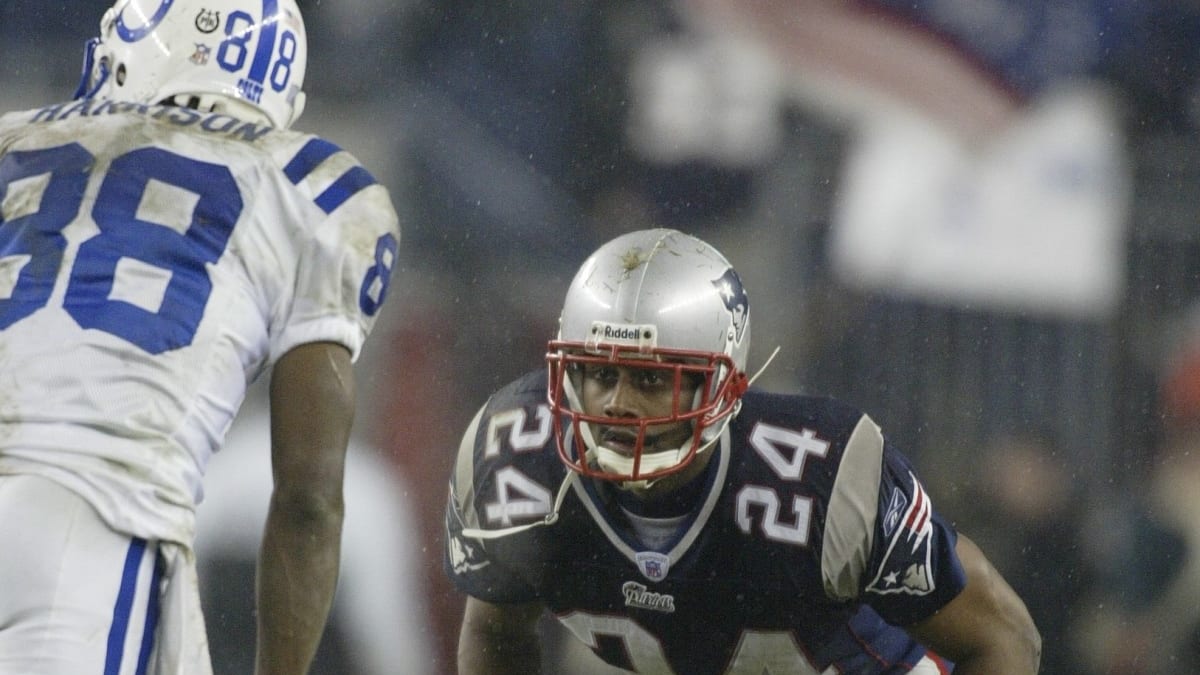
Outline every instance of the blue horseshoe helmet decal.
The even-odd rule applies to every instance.
[[[128,9],[128,5],[121,12],[116,21],[116,31],[121,40],[130,43],[139,41],[145,37],[157,27],[173,4],[174,0],[160,0],[159,6],[144,26],[132,29],[127,26],[124,20],[125,9]]]

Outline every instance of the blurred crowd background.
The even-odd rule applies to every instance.
[[[675,226],[709,240],[733,260],[755,304],[754,369],[778,346],[781,351],[759,381],[765,388],[831,394],[866,409],[917,465],[941,511],[977,540],[1026,601],[1044,636],[1043,673],[1200,673],[1200,159],[1200,2],[1183,0],[300,0],[309,32],[308,108],[296,128],[325,136],[355,154],[391,191],[403,223],[401,261],[383,317],[360,362],[360,403],[350,476],[344,574],[318,673],[450,673],[462,602],[441,575],[441,518],[449,468],[465,424],[490,391],[541,362],[567,282],[588,251],[619,232],[655,225]],[[248,672],[254,550],[267,481],[261,394],[255,392],[214,464],[198,542],[217,672]],[[0,0],[0,110],[24,109],[68,98],[76,85],[84,40],[94,35],[108,0]]]

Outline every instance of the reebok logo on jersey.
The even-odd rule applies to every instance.
[[[931,560],[933,543],[932,504],[916,477],[910,472],[909,476],[912,481],[912,498],[907,500],[900,489],[895,490],[882,526],[885,534],[884,541],[887,549],[873,581],[868,585],[866,590],[879,594],[905,593],[915,595],[928,595],[935,587],[931,571]]]
[[[888,510],[884,518],[883,525],[883,529],[885,537],[890,537],[895,531],[898,525],[908,503],[907,498],[904,493],[900,488],[894,488],[892,494]]]
[[[675,609],[674,596],[649,591],[647,587],[637,582],[630,581],[622,584],[622,593],[625,599],[625,606],[667,613],[673,613]]]

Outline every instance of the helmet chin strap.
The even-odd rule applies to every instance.
[[[625,456],[603,445],[599,445],[588,450],[588,460],[594,462],[607,472],[631,475],[634,470],[634,458]],[[651,473],[672,468],[678,465],[685,455],[683,446],[678,448],[649,453],[643,453],[641,457],[640,468],[643,473]],[[615,481],[621,488],[629,490],[644,490],[653,486],[658,480],[635,480],[633,481]]]
[[[96,52],[100,44],[100,38],[92,38],[85,43],[85,52],[80,81],[73,99],[92,99],[106,83],[110,75],[109,69],[106,63],[97,64]]]
[[[606,471],[612,473],[632,474],[634,469],[634,459],[623,455],[602,445],[589,446],[586,459],[593,461]],[[677,448],[650,453],[642,452],[640,465],[641,473],[649,473],[672,468],[680,464],[687,455],[688,443]],[[726,415],[719,426],[710,428],[714,433],[697,448],[695,453],[697,457],[712,447],[733,416]],[[647,479],[624,481],[613,481],[619,487],[626,490],[641,491],[653,487],[662,477],[654,479]]]

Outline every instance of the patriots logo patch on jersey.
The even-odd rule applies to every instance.
[[[484,555],[481,547],[474,543],[460,536],[451,536],[448,542],[448,553],[451,566],[456,574],[461,574],[487,566],[489,562]]]
[[[916,477],[910,473],[913,489],[911,502],[898,488],[893,494],[888,512],[883,523],[886,551],[876,577],[867,587],[867,591],[879,594],[907,593],[914,595],[927,595],[935,589],[931,563],[933,544],[932,503]]]

